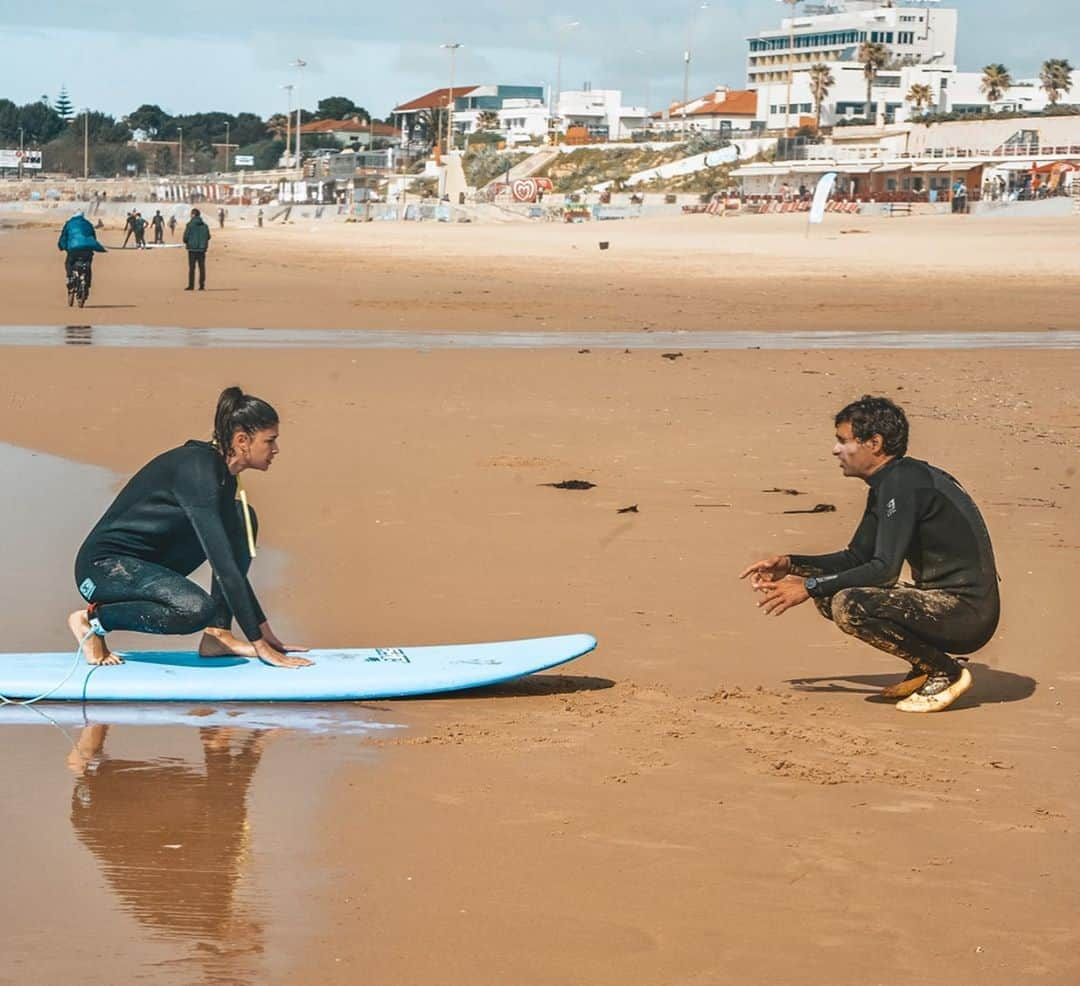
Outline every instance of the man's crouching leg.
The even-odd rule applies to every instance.
[[[907,677],[884,690],[883,697],[903,699],[896,707],[902,711],[917,712],[942,711],[971,687],[971,675],[953,657],[927,639],[934,627],[940,627],[942,618],[942,599],[917,589],[901,587],[887,588],[855,588],[842,590],[831,597],[829,614],[839,628],[876,648],[904,659],[913,667]]]

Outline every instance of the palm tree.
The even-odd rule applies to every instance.
[[[481,111],[478,115],[477,122],[477,130],[482,131],[492,131],[500,129],[500,121],[498,112],[490,109]]]
[[[934,97],[934,93],[932,87],[927,84],[916,83],[911,86],[905,100],[913,105],[917,113],[921,113],[925,107],[929,107],[933,103]]]
[[[818,62],[809,69],[811,94],[816,106],[816,120],[815,129],[819,130],[822,106],[832,87],[836,84],[836,80],[827,64]]]
[[[858,52],[858,61],[862,62],[864,67],[864,75],[867,85],[867,94],[864,115],[869,121],[872,114],[872,87],[880,70],[888,64],[890,57],[888,48],[882,43],[876,42],[863,42],[860,46]]]
[[[1062,92],[1068,93],[1071,89],[1071,75],[1073,68],[1067,59],[1049,59],[1043,63],[1040,73],[1040,79],[1042,87],[1047,94],[1051,105],[1056,105]]]
[[[991,103],[998,101],[1012,85],[1011,75],[1006,67],[999,63],[993,63],[984,67],[980,89]]]

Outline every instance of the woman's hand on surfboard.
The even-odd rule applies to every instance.
[[[265,622],[259,625],[263,638],[274,648],[282,653],[295,652],[306,652],[310,649],[306,646],[290,645],[284,644],[276,635],[270,627],[269,622]]]
[[[314,662],[304,657],[294,656],[283,653],[272,646],[263,638],[253,643],[256,657],[265,664],[281,668],[298,668],[312,665]]]

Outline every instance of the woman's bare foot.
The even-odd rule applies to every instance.
[[[205,658],[240,657],[251,658],[256,656],[254,647],[249,643],[242,641],[230,632],[221,628],[209,627],[204,630],[204,634],[198,649],[199,656]]]
[[[108,648],[103,637],[96,633],[91,632],[89,620],[86,610],[80,610],[71,614],[68,619],[68,625],[77,642],[81,644],[82,652],[88,664],[93,665],[119,665],[124,663],[120,657],[112,653]]]

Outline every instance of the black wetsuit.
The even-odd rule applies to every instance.
[[[845,631],[881,649],[902,657],[924,673],[956,675],[958,666],[949,653],[970,654],[985,645],[996,631],[1000,612],[997,572],[990,538],[981,514],[967,492],[947,473],[923,461],[904,457],[894,459],[867,480],[869,488],[866,510],[847,550],[819,556],[791,555],[792,574],[817,577],[817,586],[808,590],[821,612]],[[897,586],[903,562],[910,563],[914,586]]]
[[[260,624],[266,620],[246,576],[250,561],[244,524],[236,498],[237,483],[213,444],[191,440],[184,445],[159,455],[133,476],[81,546],[75,565],[75,580],[84,599],[96,605],[95,614],[104,629],[169,634],[195,633],[209,626],[231,627],[233,613],[246,637],[253,642],[261,638]],[[185,577],[208,559],[213,573],[211,594]]]

